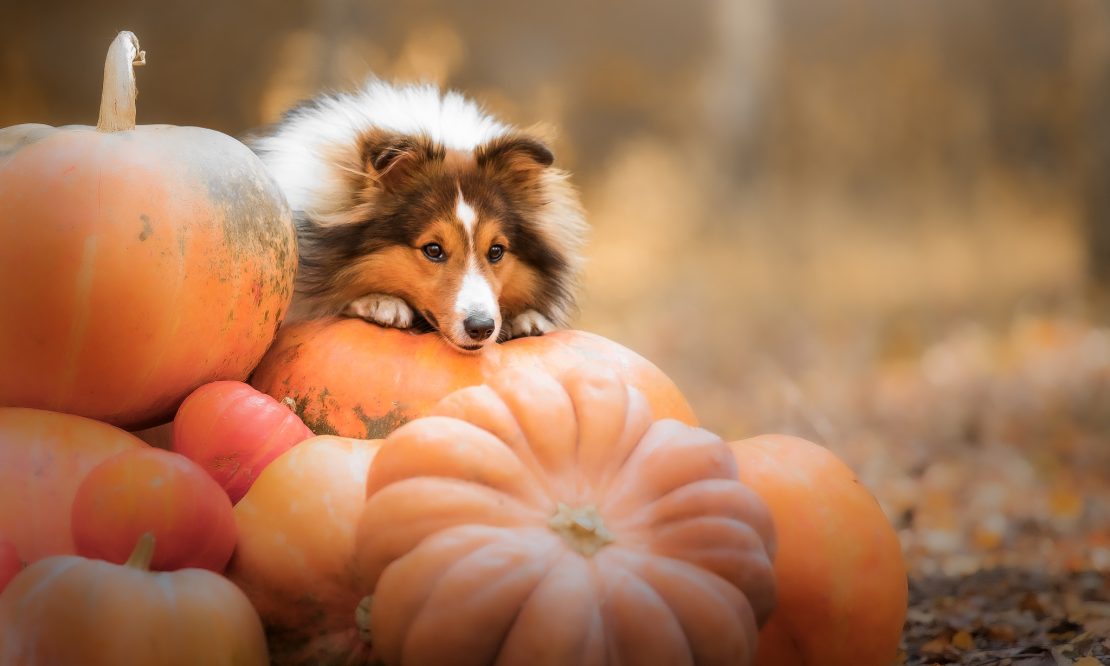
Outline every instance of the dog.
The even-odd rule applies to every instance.
[[[456,349],[472,353],[498,341],[543,334],[566,325],[574,310],[586,224],[580,200],[565,171],[555,167],[552,150],[536,135],[498,121],[465,96],[427,84],[394,84],[371,78],[359,90],[318,96],[289,110],[277,124],[245,139],[276,180],[292,210],[297,233],[299,263],[294,296],[286,321],[334,316],[359,317],[382,326],[402,329],[435,330]]]

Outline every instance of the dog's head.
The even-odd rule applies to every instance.
[[[569,304],[580,218],[577,201],[561,201],[572,194],[560,171],[552,169],[553,153],[539,140],[523,133],[501,136],[470,151],[449,150],[425,138],[372,130],[361,139],[362,164],[351,209],[354,219],[332,228],[347,237],[340,243],[325,243],[301,256],[311,264],[330,252],[341,252],[346,256],[323,259],[337,269],[334,282],[349,300],[371,292],[400,296],[450,343],[461,350],[476,350],[498,339],[507,318],[531,308],[538,310],[556,321],[564,317]],[[562,220],[571,210],[573,219]]]

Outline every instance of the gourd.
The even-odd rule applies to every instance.
[[[172,427],[172,449],[202,466],[227,493],[233,503],[237,503],[246,493],[263,469],[271,462],[294,445],[312,437],[313,433],[288,406],[242,382],[220,381],[203,385],[188,396],[179,408]]]
[[[121,32],[107,54],[100,117],[96,127],[26,124],[0,129],[0,323],[0,405],[38,408],[82,415],[132,430],[168,421],[184,397],[201,384],[220,379],[244,380],[271,342],[290,302],[296,262],[295,238],[290,212],[278,187],[255,155],[232,137],[204,128],[135,124],[136,90],[132,66],[146,61],[133,33]]]

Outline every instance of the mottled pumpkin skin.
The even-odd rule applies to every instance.
[[[146,449],[147,445],[136,437],[110,425],[78,416],[25,408],[0,408],[0,534],[14,545],[22,561],[33,562],[49,555],[72,554],[76,552],[71,534],[71,508],[78,488],[91,469],[105,460],[123,452]]]
[[[57,556],[38,561],[14,578],[0,596],[0,666],[123,666],[264,666],[269,663],[262,627],[248,600],[234,585],[212,572],[194,568],[162,574],[75,556]]]
[[[315,666],[373,663],[370,644],[360,637],[353,618],[361,596],[352,564],[357,523],[365,502],[366,476],[381,443],[322,435],[300,443],[271,462],[234,509],[240,539],[226,575],[245,592],[265,623],[273,664]]]
[[[23,563],[19,556],[14,544],[0,536],[0,592],[2,592],[10,580],[16,576],[23,568]]]
[[[758,627],[774,607],[775,585],[771,562],[776,543],[769,513],[761,499],[737,479],[736,463],[727,445],[712,433],[671,420],[654,420],[645,398],[604,367],[573,370],[558,380],[534,369],[512,368],[491,378],[487,385],[462,389],[442,401],[431,416],[406,424],[385,440],[367,478],[367,501],[358,526],[355,561],[371,599],[365,623],[377,653],[386,664],[410,666],[512,664],[555,666],[657,665],[744,666],[753,660]]]
[[[907,578],[899,539],[876,500],[858,480],[852,470],[826,448],[798,437],[766,435],[730,443],[739,466],[739,478],[758,492],[767,503],[774,517],[779,543],[775,566],[779,595],[778,606],[761,632],[756,666],[887,666],[894,661],[907,609]]]
[[[290,302],[296,263],[295,237],[288,205],[259,160],[241,143],[223,134],[202,128],[150,125],[113,133],[82,126],[19,125],[0,130],[0,368],[0,405],[31,407],[78,414],[133,429],[168,421],[183,398],[200,384],[219,379],[244,380],[269,346]]]
[[[460,352],[433,333],[420,334],[379,327],[357,319],[301,321],[284,327],[251,379],[252,385],[276,398],[292,397],[303,420],[315,433],[360,438],[382,438],[407,421],[426,415],[437,402],[457,389],[481,384],[501,370],[510,367],[532,367],[559,375],[581,364],[606,365],[646,396],[657,419],[673,418],[694,426],[698,422],[692,409],[675,384],[655,365],[624,346],[585,331],[563,330],[488,346],[477,353]]]

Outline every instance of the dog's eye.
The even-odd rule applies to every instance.
[[[444,261],[446,257],[442,247],[437,243],[428,243],[421,248],[425,256],[430,260],[437,262]]]
[[[487,254],[489,261],[495,263],[499,261],[504,256],[504,246],[497,244],[491,246]]]

